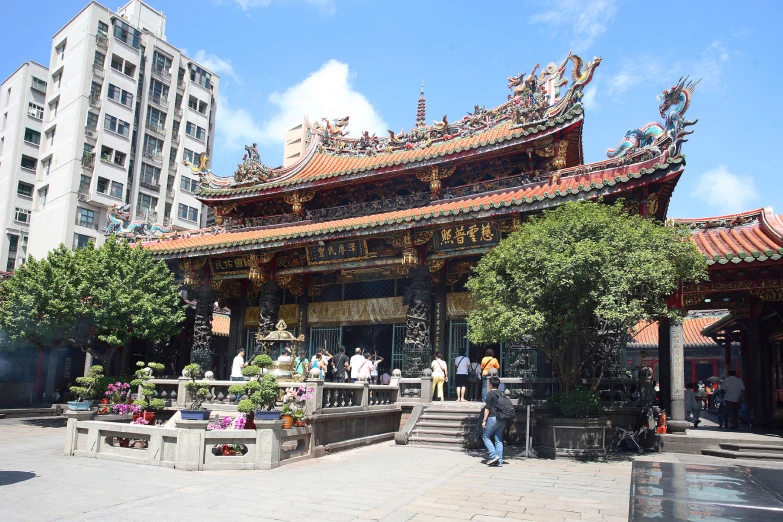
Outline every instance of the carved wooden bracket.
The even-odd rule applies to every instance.
[[[429,170],[415,174],[420,181],[431,183],[430,184],[431,193],[434,200],[438,196],[439,196],[442,186],[441,180],[448,178],[456,171],[456,165],[453,166],[447,167],[432,166]]]
[[[555,159],[553,160],[552,165],[554,169],[559,170],[565,168],[566,164],[566,157],[568,145],[569,144],[568,140],[562,140],[557,143],[555,155]]]
[[[431,240],[433,236],[433,231],[425,231],[423,232],[418,232],[414,234],[413,239],[413,245],[420,246],[425,244]]]
[[[315,195],[315,192],[302,192],[296,191],[289,195],[285,195],[284,199],[286,203],[292,205],[292,211],[294,214],[301,215],[303,214],[303,208],[302,204],[307,202],[313,199]]]

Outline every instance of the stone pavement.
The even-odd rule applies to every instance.
[[[469,520],[485,522],[504,520],[558,521],[575,520],[627,521],[632,461],[628,459],[596,463],[535,460],[512,456],[503,468],[490,468],[482,463],[483,453],[468,453],[381,444],[285,466],[271,471],[217,471],[189,472],[92,459],[62,456],[64,418],[0,419],[0,501],[4,520],[170,520],[223,520],[302,521],[335,520],[360,522],[366,520],[395,522]],[[644,459],[665,457],[651,454]],[[670,462],[678,456],[666,455]]]

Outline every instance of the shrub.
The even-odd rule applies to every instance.
[[[244,395],[245,391],[245,385],[235,384],[236,385],[231,385],[228,389],[228,393],[230,394],[234,394],[238,396]]]
[[[70,387],[70,391],[77,395],[79,401],[95,398],[96,394],[95,384],[99,379],[103,378],[103,367],[99,365],[95,365],[90,368],[86,377],[77,377],[76,380],[77,386]]]
[[[165,369],[164,365],[159,363],[138,361],[136,364],[139,369],[135,373],[136,378],[131,381],[131,386],[135,388],[141,386],[140,396],[133,404],[145,410],[162,410],[165,406],[165,402],[161,399],[154,399],[155,393],[155,385],[149,382],[152,378],[153,371],[161,371]]]
[[[551,407],[555,416],[571,418],[584,417],[591,417],[597,415],[600,410],[600,400],[598,396],[587,389],[583,387],[577,387],[568,392],[556,394],[547,402]]]

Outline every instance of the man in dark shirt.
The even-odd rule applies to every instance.
[[[482,425],[483,435],[483,441],[489,453],[487,465],[502,467],[503,445],[502,438],[506,420],[497,419],[496,410],[498,399],[498,388],[500,384],[500,380],[497,376],[493,376],[488,379],[489,392],[486,395],[485,406]]]
[[[334,382],[340,383],[344,383],[346,378],[346,373],[347,367],[349,360],[346,354],[346,350],[345,346],[341,346],[339,353],[332,358],[334,379]]]

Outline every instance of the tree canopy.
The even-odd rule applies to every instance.
[[[63,344],[77,345],[96,354],[97,340],[113,348],[124,345],[132,338],[162,340],[177,333],[185,316],[179,298],[173,274],[163,262],[154,260],[148,250],[133,247],[112,237],[101,248],[95,249],[92,244],[73,252],[62,245],[40,260],[31,257],[10,279],[0,283],[0,326],[10,347],[29,345],[39,346]]]
[[[680,312],[667,308],[666,297],[674,292],[679,284],[706,280],[706,262],[694,244],[687,240],[689,231],[625,212],[621,203],[610,205],[599,202],[572,202],[530,220],[481,259],[466,286],[473,293],[474,307],[468,318],[470,341],[476,343],[496,343],[524,339],[541,350],[552,360],[563,391],[569,391],[579,382],[585,370],[592,370],[592,390],[596,389],[601,380],[605,361],[627,342],[627,332],[641,320],[665,317],[677,319]]]

